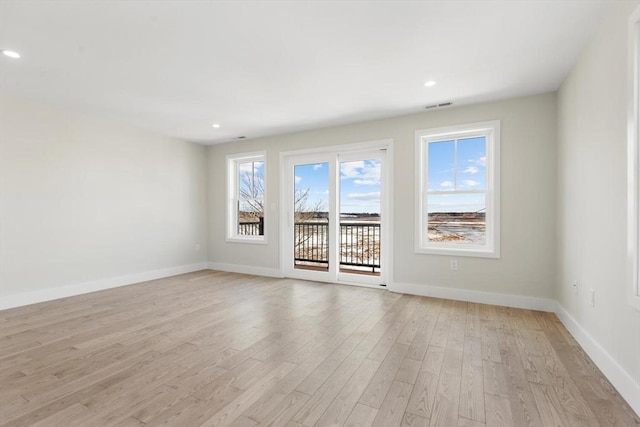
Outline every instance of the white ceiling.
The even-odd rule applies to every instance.
[[[242,135],[250,138],[425,111],[424,105],[447,101],[462,105],[556,90],[599,24],[611,1],[582,0],[514,1],[201,1],[0,0],[0,48],[19,51],[22,59],[0,58],[0,91],[128,123],[165,135],[206,144],[225,142]],[[439,83],[430,89],[422,85],[428,79]],[[211,127],[214,122],[222,124],[218,130]]]

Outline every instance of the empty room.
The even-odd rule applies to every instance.
[[[0,0],[0,427],[31,426],[382,426],[483,427],[498,426],[640,426],[640,0],[279,1],[147,0]]]

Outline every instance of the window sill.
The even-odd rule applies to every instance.
[[[224,240],[229,243],[235,243],[256,244],[267,244],[267,240],[263,237],[259,238],[251,237],[228,237]]]
[[[419,247],[421,248],[415,248],[415,253],[421,254],[466,257],[473,257],[488,258],[499,259],[500,255],[499,251],[482,249],[458,248],[428,247],[430,248]]]

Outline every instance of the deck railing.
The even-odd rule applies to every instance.
[[[380,270],[380,224],[371,222],[349,223],[350,222],[340,223],[340,244],[339,263],[341,267],[363,268],[367,271],[376,272]],[[328,222],[296,222],[294,231],[295,247],[295,265],[310,265],[327,266],[329,262],[329,243]]]
[[[376,272],[380,270],[380,223],[370,222],[364,222],[354,223],[346,222],[340,224],[340,247],[339,260],[340,266],[362,268]],[[327,268],[329,261],[329,231],[327,222],[296,222],[294,235],[295,243],[294,248],[296,265],[319,266]],[[238,234],[243,235],[264,235],[264,225],[263,218],[259,218],[259,221],[246,221],[238,223]]]
[[[363,267],[370,267],[372,272],[380,268],[380,223],[340,223],[340,266]]]
[[[328,265],[329,261],[328,256],[329,250],[328,246],[329,242],[328,223],[324,222],[296,222],[294,225],[294,244],[295,264],[321,264]]]
[[[242,221],[238,223],[238,235],[247,236],[254,235],[259,236],[264,235],[264,217],[256,218],[256,221]]]

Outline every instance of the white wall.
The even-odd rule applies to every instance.
[[[640,414],[640,312],[632,308],[627,302],[625,270],[627,233],[626,226],[626,107],[629,90],[627,86],[627,20],[631,12],[640,2],[616,2],[610,15],[595,38],[586,49],[559,91],[559,122],[558,201],[559,263],[556,296],[562,307],[561,314],[575,324],[574,335],[581,337],[583,346],[604,349],[599,356],[592,351],[592,359],[602,358],[600,366]],[[596,304],[593,309],[589,304],[589,294],[592,289],[596,294]],[[578,281],[578,295],[574,294],[570,286],[573,279]],[[616,364],[621,368],[616,375],[614,368]]]
[[[390,138],[394,140],[394,185],[393,192],[394,228],[394,281],[397,290],[411,288],[413,292],[426,293],[426,284],[447,288],[542,298],[552,298],[555,279],[556,125],[556,98],[554,93],[479,105],[455,108],[357,124],[219,145],[209,147],[210,199],[211,220],[209,241],[211,262],[229,268],[252,267],[252,271],[277,273],[279,266],[279,224],[278,211],[269,211],[266,222],[267,246],[225,242],[225,206],[225,154],[267,150],[268,202],[279,205],[279,155],[281,151],[368,141]],[[500,119],[502,130],[502,259],[459,258],[459,272],[449,270],[449,257],[414,253],[414,131],[421,129],[489,120]]]
[[[119,283],[186,270],[198,262],[201,269],[206,263],[207,205],[206,148],[198,145],[157,136],[122,125],[69,113],[59,109],[8,97],[1,97],[0,106],[0,290],[3,307],[91,290]],[[201,243],[201,250],[196,252],[194,246]]]

